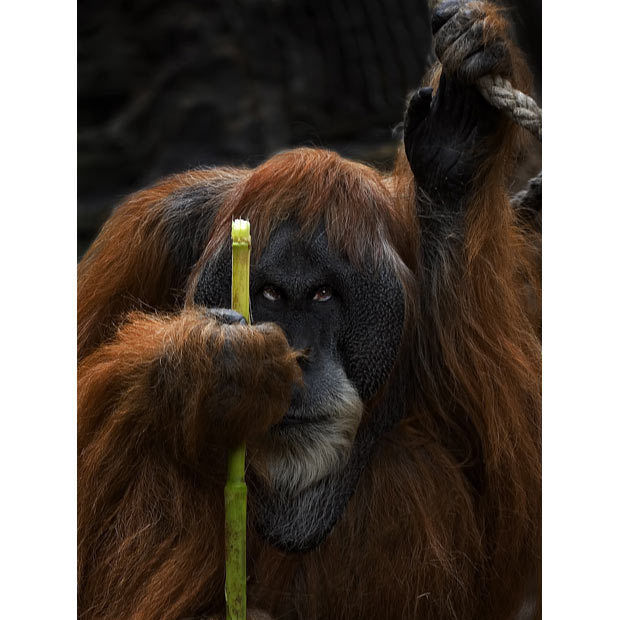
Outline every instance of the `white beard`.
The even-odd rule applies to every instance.
[[[305,399],[301,407],[293,413],[318,420],[273,427],[260,453],[259,461],[270,485],[276,493],[295,496],[330,473],[339,470],[347,461],[363,414],[363,404],[356,389],[348,379],[341,367],[334,366],[329,385],[317,394]]]

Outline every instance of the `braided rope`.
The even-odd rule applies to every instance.
[[[477,83],[480,93],[493,106],[507,113],[516,123],[525,128],[537,137],[539,141],[542,140],[542,112],[534,99],[513,87],[509,81],[499,76],[483,76]]]

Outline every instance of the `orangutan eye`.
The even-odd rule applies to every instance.
[[[282,296],[280,291],[277,287],[270,285],[266,285],[262,290],[262,294],[264,298],[271,302],[274,302],[280,300]]]
[[[313,301],[324,302],[329,301],[332,297],[332,291],[330,287],[326,286],[320,286],[315,292],[313,297]]]

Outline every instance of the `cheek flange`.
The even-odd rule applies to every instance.
[[[358,391],[363,401],[368,401],[386,381],[394,365],[400,347],[404,317],[404,297],[401,285],[395,274],[385,267],[369,274],[355,272],[349,279],[348,289],[351,297],[347,301],[347,309],[341,341],[342,357],[346,372]]]

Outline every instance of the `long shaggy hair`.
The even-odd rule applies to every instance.
[[[250,515],[248,537],[248,604],[282,618],[512,618],[531,592],[537,595],[540,548],[540,377],[539,306],[525,298],[538,287],[535,239],[519,224],[505,193],[506,173],[518,131],[506,125],[500,133],[492,160],[486,162],[462,227],[449,238],[434,237],[416,210],[416,188],[402,151],[390,176],[322,150],[301,149],[279,154],[256,169],[199,170],[175,176],[134,195],[118,207],[78,267],[78,563],[80,618],[180,618],[224,609],[223,491],[226,447],[248,434],[255,402],[288,401],[287,385],[296,378],[296,357],[283,338],[277,350],[265,349],[259,335],[242,343],[256,370],[247,377],[247,395],[235,427],[221,432],[220,417],[230,403],[214,389],[223,381],[220,344],[206,338],[215,323],[192,303],[198,276],[227,242],[231,217],[248,217],[252,223],[254,260],[279,224],[294,215],[304,235],[323,223],[331,247],[357,265],[388,264],[397,274],[405,292],[407,313],[401,351],[393,376],[408,414],[381,439],[341,519],[325,542],[309,554],[288,555],[271,548],[254,533]],[[274,376],[269,359],[290,359],[290,370]],[[276,410],[260,413],[267,429],[280,415]],[[370,417],[382,391],[363,411]]]

